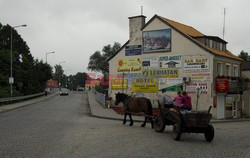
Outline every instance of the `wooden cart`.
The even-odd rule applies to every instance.
[[[155,117],[154,122],[154,128],[156,132],[162,132],[165,130],[165,126],[167,125],[171,125],[173,126],[174,138],[176,141],[180,140],[182,132],[183,133],[204,133],[204,134],[206,141],[210,142],[213,140],[214,136],[214,129],[212,125],[210,124],[210,120],[212,116],[210,113],[211,108],[210,106],[208,111],[193,111],[189,112],[180,110],[178,109],[168,108],[162,107],[159,103],[160,112],[160,116]]]

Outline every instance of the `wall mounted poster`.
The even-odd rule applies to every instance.
[[[142,69],[154,69],[158,68],[158,57],[146,57],[142,58]]]
[[[182,66],[182,62],[181,58],[182,59],[180,55],[176,55],[178,56],[163,56],[159,57],[159,68],[181,68]]]
[[[209,71],[209,58],[205,57],[188,57],[190,58],[185,58],[183,63],[184,65],[184,71],[188,72],[192,72]]]
[[[126,46],[125,49],[125,56],[130,56],[141,55],[142,53],[141,49],[141,45],[129,45],[131,46]]]
[[[144,31],[143,34],[143,52],[158,51],[171,51],[171,29],[164,29],[162,30]]]
[[[135,78],[133,81],[132,87],[132,91],[134,92],[149,93],[156,93],[158,92],[158,88],[157,79],[155,78]]]
[[[141,69],[141,64],[142,66],[141,59],[139,58],[126,58],[124,59],[119,59],[117,63],[117,72],[120,73],[140,73]]]

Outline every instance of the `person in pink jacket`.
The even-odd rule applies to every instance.
[[[187,94],[184,90],[182,93],[183,97],[182,95],[182,105],[181,109],[188,110],[190,111],[192,108],[191,97],[188,95]]]
[[[174,98],[173,103],[174,101],[174,106],[179,107],[183,106],[182,105],[182,98],[181,91],[178,91],[177,94],[178,95]]]

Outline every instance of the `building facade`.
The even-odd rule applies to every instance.
[[[171,96],[175,96],[178,90],[185,90],[192,98],[193,109],[206,110],[211,106],[213,107],[211,111],[214,118],[240,117],[240,113],[241,97],[237,94],[232,94],[216,91],[217,77],[221,76],[236,77],[240,77],[240,65],[242,60],[226,49],[227,42],[216,36],[207,36],[190,26],[156,15],[145,24],[146,16],[137,16],[129,18],[129,39],[113,56],[108,59],[109,65],[110,82],[112,82],[112,86],[109,86],[109,95],[115,99],[115,93],[119,92],[123,92],[130,95],[143,96],[150,99],[154,107],[158,107],[157,101],[160,90],[165,89]]]

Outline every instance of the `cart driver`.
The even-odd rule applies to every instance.
[[[169,108],[173,108],[173,101],[171,97],[172,96],[170,96],[167,94],[165,89],[160,90],[162,91],[162,95],[159,96],[159,101],[161,105],[164,105],[164,107]]]

